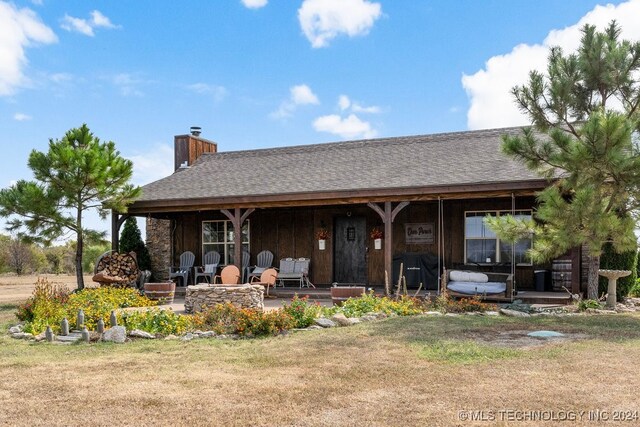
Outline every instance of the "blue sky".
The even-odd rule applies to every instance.
[[[529,69],[543,67],[549,46],[558,44],[572,50],[579,42],[579,27],[587,21],[601,26],[613,18],[620,20],[625,38],[640,39],[640,0],[607,3],[587,0],[491,1],[349,0],[242,0],[192,1],[139,0],[133,1],[43,0],[0,1],[0,142],[4,151],[0,161],[0,185],[7,186],[16,179],[31,178],[25,162],[31,149],[46,150],[48,138],[60,138],[67,129],[86,123],[99,138],[115,141],[122,154],[134,160],[136,184],[144,184],[172,172],[172,136],[186,133],[193,124],[203,127],[203,136],[216,141],[224,151],[374,137],[409,135],[526,124],[513,105],[507,89],[522,80]],[[107,225],[94,222],[95,226],[107,229]]]

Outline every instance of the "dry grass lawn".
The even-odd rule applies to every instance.
[[[460,410],[639,410],[640,377],[636,371],[640,349],[640,317],[629,315],[551,319],[514,319],[479,317],[426,317],[398,318],[346,328],[294,333],[287,336],[254,340],[138,341],[119,346],[106,343],[68,346],[30,343],[9,338],[4,331],[13,320],[13,304],[0,305],[0,422],[9,425],[110,425],[343,426],[426,426],[473,425],[458,418]],[[516,347],[490,344],[492,338],[506,331],[523,331],[550,329],[587,336],[581,340],[541,346]],[[499,422],[479,422],[475,425],[505,425]],[[516,425],[541,425],[537,422],[520,422]]]

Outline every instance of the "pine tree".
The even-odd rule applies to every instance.
[[[53,240],[71,233],[76,237],[75,267],[79,290],[84,288],[83,273],[83,245],[86,238],[105,234],[85,228],[83,224],[83,214],[87,211],[95,208],[103,219],[111,208],[124,213],[127,207],[140,193],[140,189],[129,184],[132,173],[133,165],[131,161],[121,157],[112,141],[103,143],[91,133],[85,123],[81,127],[69,130],[61,140],[50,140],[47,154],[33,149],[29,157],[28,164],[35,177],[34,181],[21,180],[9,188],[0,190],[0,216],[14,216],[7,224],[8,230],[17,232],[20,237],[49,244]]]
[[[602,33],[589,25],[583,26],[581,44],[576,53],[565,55],[560,47],[551,48],[546,76],[533,70],[526,85],[515,87],[512,91],[519,107],[532,120],[532,127],[524,129],[521,136],[504,136],[503,151],[550,180],[550,185],[538,195],[539,206],[533,222],[487,221],[499,234],[510,240],[535,233],[532,256],[536,260],[547,260],[560,255],[573,247],[585,245],[588,251],[588,298],[598,298],[598,271],[603,245],[609,241],[617,253],[636,249],[637,243],[632,232],[636,225],[640,203],[640,149],[638,139],[640,128],[640,42],[620,41],[620,29],[614,20]]]
[[[151,265],[149,252],[141,237],[141,233],[138,227],[136,219],[134,217],[130,217],[125,221],[120,238],[120,247],[119,249],[121,253],[127,253],[132,251],[136,253],[137,261],[138,265],[141,270],[150,270]]]

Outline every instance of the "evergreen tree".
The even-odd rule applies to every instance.
[[[119,249],[121,253],[127,253],[132,251],[136,253],[138,266],[139,266],[140,270],[150,270],[151,265],[149,252],[141,237],[141,233],[137,224],[136,218],[130,216],[125,222],[121,233]]]
[[[28,164],[34,175],[35,181],[22,180],[10,187],[0,191],[0,216],[17,216],[7,222],[7,228],[31,240],[47,243],[68,233],[75,234],[76,241],[75,268],[79,290],[84,288],[82,259],[83,243],[87,236],[95,236],[96,232],[83,226],[83,214],[88,210],[96,209],[101,217],[105,218],[110,208],[124,213],[126,207],[140,194],[140,189],[129,184],[132,173],[133,165],[131,161],[121,157],[112,141],[103,143],[91,133],[84,123],[81,127],[69,130],[61,140],[49,140],[49,152],[45,153],[34,150],[30,153]]]
[[[534,260],[547,260],[560,255],[573,247],[585,245],[588,252],[588,298],[598,298],[598,271],[603,245],[609,241],[617,253],[635,249],[636,242],[632,232],[636,224],[640,202],[640,151],[638,141],[640,126],[640,42],[620,41],[620,29],[614,20],[602,33],[589,25],[583,26],[581,44],[576,53],[565,55],[560,47],[551,48],[546,76],[532,70],[528,84],[514,88],[512,92],[521,110],[530,117],[533,126],[524,130],[521,136],[504,136],[503,151],[550,180],[550,185],[538,195],[539,206],[534,221],[526,222],[487,220],[497,233],[510,241],[534,232],[535,238],[531,254]]]

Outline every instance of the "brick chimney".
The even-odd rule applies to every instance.
[[[174,165],[176,172],[186,161],[186,166],[190,166],[204,153],[213,153],[217,152],[217,143],[200,137],[201,129],[200,127],[191,127],[190,134],[182,135],[178,135],[174,137],[174,155],[175,161]]]

